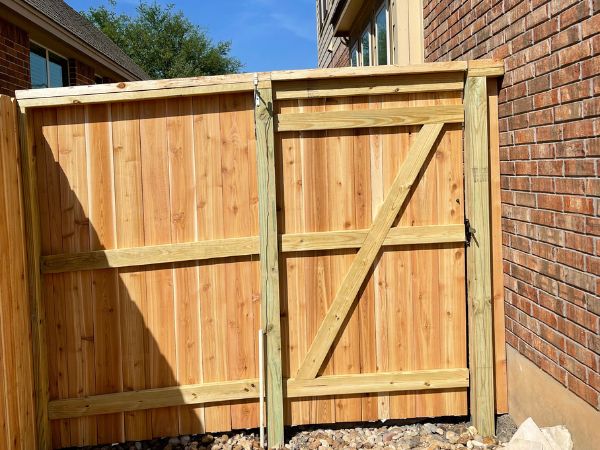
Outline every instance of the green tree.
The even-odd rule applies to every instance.
[[[234,73],[238,72],[242,66],[239,60],[230,55],[231,43],[227,41],[213,42],[206,32],[186,18],[181,11],[175,12],[173,4],[163,7],[155,2],[149,3],[141,0],[137,7],[137,15],[133,17],[115,12],[116,0],[109,0],[109,6],[92,7],[81,13],[112,40],[144,70],[153,79],[185,77]]]

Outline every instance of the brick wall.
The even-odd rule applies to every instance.
[[[76,85],[80,85],[95,84],[95,72],[94,68],[87,65],[77,60],[73,59],[69,59],[69,83],[71,86]]]
[[[15,90],[30,88],[30,70],[29,47],[29,37],[27,32],[0,18],[0,94],[14,96]],[[74,85],[95,84],[95,69],[75,59],[69,59],[69,84]],[[113,82],[107,77],[104,82]]]
[[[5,21],[0,18],[0,94],[14,96],[14,91],[18,89],[26,89],[30,87],[29,64],[29,38],[26,32]]]
[[[503,240],[507,339],[508,343],[567,388],[596,408],[600,409],[600,197],[600,72],[600,0],[424,0],[425,56],[427,61],[470,59],[492,57],[504,59],[506,71],[499,95],[503,217]]]

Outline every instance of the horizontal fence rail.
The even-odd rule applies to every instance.
[[[42,256],[42,272],[47,273],[58,273],[72,271],[127,267],[190,261],[255,255],[259,254],[259,237],[221,239],[197,242],[94,251],[85,253]],[[345,230],[341,231],[290,234],[280,236],[282,253],[359,248],[367,235],[367,230]],[[396,227],[391,229],[383,242],[383,246],[416,245],[458,243],[465,241],[465,229],[463,225],[433,225],[429,226]]]
[[[210,383],[120,393],[51,401],[49,405],[49,419],[63,419],[174,406],[216,403],[234,400],[258,399],[258,379]],[[323,376],[315,379],[307,380],[289,379],[285,381],[287,398],[292,398],[373,393],[466,388],[469,384],[469,373],[467,368],[382,373]]]
[[[491,306],[477,292],[502,292],[502,271],[491,273],[502,258],[494,252],[492,267],[481,262],[490,257],[485,215],[498,227],[497,209],[489,209],[489,191],[500,188],[496,178],[486,188],[483,160],[491,149],[490,165],[496,164],[497,123],[491,91],[481,91],[485,78],[503,75],[502,63],[465,61],[416,65],[288,71],[21,91],[17,95],[21,115],[28,253],[36,268],[29,273],[35,372],[37,437],[39,449],[129,441],[159,436],[225,431],[259,426],[259,351],[265,354],[266,422],[270,447],[283,445],[283,426],[429,416],[465,415],[471,411],[483,434],[493,433],[493,402],[501,412],[505,394],[502,345],[492,346],[492,337],[502,323],[501,302],[494,304],[494,329],[490,328]],[[480,224],[467,252],[465,222],[472,214]],[[265,349],[258,349],[257,330],[264,336]],[[470,201],[483,205],[477,214],[467,206]],[[479,336],[467,342],[467,328]]]

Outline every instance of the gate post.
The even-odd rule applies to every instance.
[[[490,205],[488,113],[486,84],[487,80],[485,76],[467,76],[464,94],[465,118],[465,180],[466,214],[475,234],[467,250],[467,284],[469,336],[470,410],[473,424],[483,436],[492,436],[495,431],[493,335],[492,320],[492,278],[491,255]]]
[[[279,269],[279,259],[276,194],[275,153],[272,91],[271,80],[261,82],[256,86],[255,99],[256,154],[257,158],[259,215],[261,294],[261,325],[266,336],[266,369],[267,435],[269,448],[280,448],[284,445],[283,390],[280,322]]]

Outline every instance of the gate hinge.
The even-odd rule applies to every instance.
[[[471,225],[469,219],[465,219],[465,232],[466,246],[470,246],[473,236],[476,232],[476,231]]]

